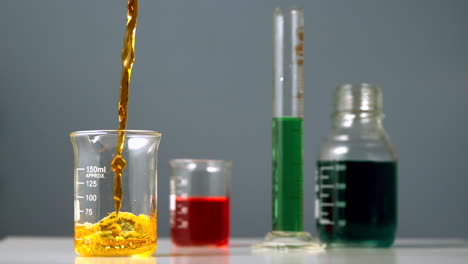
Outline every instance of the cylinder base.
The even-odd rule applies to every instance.
[[[309,232],[295,232],[277,231],[273,231],[267,234],[263,242],[256,244],[252,247],[254,251],[267,251],[271,250],[278,251],[316,251],[318,252],[324,250],[324,245],[321,244],[314,239],[312,237]]]

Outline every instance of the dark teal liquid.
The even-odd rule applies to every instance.
[[[317,227],[320,239],[322,241],[330,246],[356,246],[387,247],[391,246],[395,238],[397,222],[397,162],[338,161],[319,161],[317,181],[318,187],[317,196],[320,214],[317,219]]]

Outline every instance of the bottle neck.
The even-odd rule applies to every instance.
[[[354,127],[357,127],[371,129],[383,129],[383,122],[384,114],[379,111],[360,111],[358,112],[338,112],[333,115],[333,127],[337,129],[350,129]]]

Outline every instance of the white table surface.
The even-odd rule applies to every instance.
[[[384,264],[417,263],[430,264],[434,263],[441,264],[459,263],[468,264],[468,242],[459,239],[431,240],[398,240],[393,248],[389,249],[343,249],[327,250],[320,253],[282,253],[278,252],[256,253],[251,251],[250,245],[261,240],[260,238],[254,239],[231,239],[229,248],[223,250],[211,249],[179,249],[172,247],[169,239],[159,239],[157,252],[153,257],[143,258],[101,258],[79,257],[73,252],[73,238],[31,237],[8,237],[0,241],[0,263],[32,263],[39,264],[43,263],[102,264],[162,264],[166,263],[177,264],[212,264],[216,263],[225,264],[241,263],[246,264],[260,264],[264,263],[279,264],[325,263],[336,264],[358,264],[373,263]]]

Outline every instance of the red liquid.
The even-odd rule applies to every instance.
[[[226,246],[228,243],[230,227],[229,222],[229,197],[175,197],[175,210],[171,212],[171,235],[173,243],[179,246]]]

